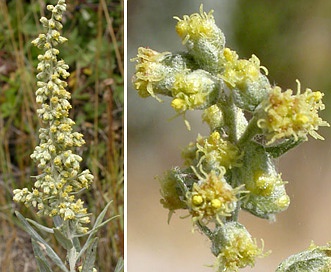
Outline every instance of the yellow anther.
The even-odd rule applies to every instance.
[[[218,199],[213,199],[211,202],[211,206],[216,209],[220,208],[221,206],[221,201]]]
[[[197,206],[201,205],[203,202],[203,197],[199,195],[196,195],[192,197],[192,203]]]

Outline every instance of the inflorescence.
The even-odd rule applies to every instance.
[[[317,132],[319,126],[330,126],[318,116],[319,111],[325,109],[322,102],[323,92],[307,89],[302,93],[298,81],[298,91],[294,94],[292,90],[283,91],[279,86],[272,86],[269,82],[267,69],[260,64],[260,60],[254,55],[249,59],[240,59],[236,52],[226,47],[224,34],[216,25],[212,12],[206,13],[201,8],[200,12],[182,18],[174,17],[177,21],[176,30],[186,48],[185,52],[176,53],[166,52],[160,53],[149,48],[139,48],[137,57],[132,60],[137,62],[133,85],[141,97],[153,97],[160,101],[159,95],[172,97],[171,106],[179,115],[189,110],[203,110],[202,119],[210,126],[210,136],[198,136],[196,141],[189,144],[183,151],[184,166],[171,169],[160,179],[162,203],[165,208],[169,209],[169,219],[175,210],[186,209],[192,219],[193,225],[209,237],[212,243],[212,252],[217,258],[217,271],[235,271],[246,266],[253,266],[256,258],[265,255],[243,225],[237,222],[239,210],[243,209],[259,217],[274,220],[276,214],[287,209],[290,203],[290,199],[285,190],[285,182],[276,170],[274,159],[301,143],[308,140],[308,134],[317,139],[323,139]]]
[[[88,188],[93,180],[93,176],[89,170],[80,170],[81,157],[72,151],[75,147],[81,147],[85,142],[81,133],[73,132],[72,126],[76,123],[69,118],[69,112],[71,105],[69,101],[70,97],[70,93],[66,90],[67,84],[65,80],[69,75],[68,66],[63,60],[58,60],[59,50],[55,47],[67,41],[67,39],[61,36],[59,31],[63,28],[61,22],[63,14],[66,9],[66,5],[64,0],[59,0],[56,6],[48,5],[47,9],[52,12],[51,20],[43,17],[40,20],[46,30],[45,34],[41,34],[31,43],[35,46],[44,51],[44,54],[38,56],[39,63],[37,69],[38,88],[36,92],[36,102],[42,107],[36,111],[44,126],[39,131],[39,135],[40,143],[35,149],[31,157],[36,163],[41,173],[35,177],[34,187],[30,190],[26,188],[14,190],[14,201],[23,203],[27,206],[32,206],[38,210],[38,215],[44,215],[52,217],[59,216],[64,220],[70,220],[75,222],[78,234],[86,232],[88,228],[82,226],[90,221],[86,208],[84,208],[84,203],[77,195],[81,190]]]

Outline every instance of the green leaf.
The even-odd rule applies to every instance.
[[[55,237],[58,242],[59,242],[61,246],[67,250],[70,250],[73,246],[73,245],[72,241],[65,236],[59,229],[55,228],[53,228]]]
[[[80,252],[81,248],[80,240],[76,237],[74,237],[72,241],[73,241],[73,244],[76,250],[76,252]]]
[[[120,258],[117,263],[115,268],[114,272],[123,272],[124,270],[124,263],[123,258]]]
[[[37,256],[35,256],[38,266],[40,272],[53,272],[46,262]]]
[[[90,244],[86,252],[86,256],[84,262],[81,272],[89,272],[93,271],[95,261],[96,257],[97,250],[98,237],[95,237]]]
[[[55,227],[59,227],[62,226],[63,222],[63,219],[59,216],[57,215],[53,217],[53,222],[55,226]]]
[[[50,265],[48,263],[47,259],[46,259],[44,254],[41,249],[43,246],[43,244],[41,244],[32,238],[31,239],[32,245],[37,264],[40,272],[52,272]]]
[[[99,215],[96,220],[94,224],[93,229],[97,226],[102,222],[105,215],[109,207],[112,202],[111,200],[104,208]]]
[[[15,211],[15,213],[17,217],[22,224],[21,227],[28,233],[29,233],[31,237],[42,244],[45,248],[45,252],[50,258],[61,270],[65,272],[69,272],[68,270],[60,258],[48,244],[32,227],[24,217],[17,211]]]
[[[80,251],[76,258],[77,261],[89,247],[93,241],[93,237],[95,233],[96,232],[94,232],[90,234],[83,247]]]
[[[289,151],[291,149],[292,149],[302,143],[305,140],[301,139],[296,140],[293,138],[286,140],[275,146],[265,147],[266,151],[274,158],[277,158]]]
[[[26,219],[27,221],[36,227],[40,230],[48,233],[52,233],[53,234],[54,232],[52,228],[50,228],[46,227],[31,219],[27,218]]]

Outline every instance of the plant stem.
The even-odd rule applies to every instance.
[[[67,252],[67,258],[69,265],[70,272],[75,272],[76,262],[76,256],[77,254],[75,246],[72,246]],[[70,227],[70,223],[67,219],[67,221],[65,221],[64,226],[66,228],[67,232],[67,238],[72,241],[72,244],[74,244],[73,237],[74,236],[72,232],[72,228]]]
[[[230,142],[235,144],[237,140],[236,125],[236,115],[237,109],[235,105],[231,96],[229,96],[220,103],[217,104],[223,114],[226,130],[226,131],[228,135],[228,139]]]
[[[214,235],[212,231],[205,225],[201,224],[198,220],[197,225],[202,232],[212,241],[214,237]]]

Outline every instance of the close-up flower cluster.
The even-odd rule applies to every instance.
[[[81,147],[85,142],[81,133],[73,132],[72,126],[76,123],[68,117],[71,106],[69,101],[70,97],[70,93],[66,91],[67,84],[65,80],[70,74],[67,72],[68,66],[63,60],[58,60],[59,50],[54,47],[67,41],[68,40],[60,35],[62,15],[66,8],[65,1],[60,0],[56,6],[48,5],[47,9],[52,12],[51,20],[43,17],[40,20],[45,30],[46,34],[41,34],[31,43],[43,50],[44,54],[38,56],[39,63],[37,69],[38,70],[37,79],[36,102],[42,106],[37,112],[40,119],[42,120],[43,126],[39,131],[39,135],[40,143],[35,149],[31,157],[36,163],[41,173],[34,177],[36,180],[31,191],[26,188],[14,190],[14,201],[23,203],[27,206],[31,206],[37,209],[39,215],[44,215],[52,217],[59,216],[64,220],[72,220],[76,222],[77,226],[77,232],[82,233],[87,232],[88,228],[81,226],[90,222],[89,216],[82,200],[78,197],[77,193],[84,189],[88,188],[93,180],[93,176],[88,169],[83,171],[80,168],[81,157],[73,152],[71,148]]]
[[[318,115],[318,110],[323,110],[325,106],[322,102],[322,98],[324,94],[319,91],[312,91],[311,89],[307,89],[302,94],[300,88],[300,84],[298,81],[298,89],[297,94],[294,95],[291,89],[282,92],[280,87],[277,86],[273,88],[269,95],[268,99],[264,103],[261,118],[258,122],[258,126],[263,129],[267,139],[270,144],[279,139],[293,137],[296,141],[299,139],[307,140],[307,133],[317,139],[324,139],[316,131],[319,126],[328,126],[327,122],[322,120]]]
[[[278,172],[274,160],[302,142],[307,141],[309,134],[317,139],[324,139],[317,133],[318,127],[330,125],[319,117],[319,111],[324,109],[322,92],[308,89],[301,93],[299,84],[297,93],[293,94],[292,90],[282,91],[281,87],[271,85],[267,77],[268,71],[260,62],[259,58],[253,54],[248,60],[239,58],[236,52],[226,47],[224,33],[216,26],[212,11],[206,14],[201,7],[199,12],[182,18],[174,17],[177,21],[176,30],[187,50],[175,54],[168,52],[160,53],[148,48],[139,48],[137,57],[131,60],[136,62],[136,72],[133,78],[133,84],[141,97],[145,98],[151,96],[160,101],[159,95],[172,97],[171,106],[179,115],[188,111],[202,110],[202,120],[210,127],[210,134],[204,137],[200,135],[183,150],[182,155],[184,162],[183,166],[174,168],[158,179],[161,187],[161,202],[165,208],[169,209],[169,219],[176,210],[188,210],[194,226],[211,240],[213,253],[217,258],[217,271],[236,271],[247,266],[253,266],[257,257],[265,256],[263,249],[259,247],[244,226],[238,222],[238,214],[243,209],[258,217],[274,221],[277,214],[287,209],[290,203],[290,199],[286,192],[286,182]]]
[[[223,176],[224,172],[217,175],[213,170],[208,175],[197,182],[193,183],[192,189],[186,193],[186,203],[192,217],[193,223],[198,221],[204,224],[208,224],[209,221],[217,220],[218,222],[222,224],[222,217],[231,216],[231,213],[236,209],[236,204],[238,200],[236,196],[239,192],[239,188],[233,189],[226,181]]]

